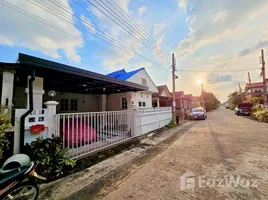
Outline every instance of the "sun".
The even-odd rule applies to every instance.
[[[199,79],[196,81],[198,85],[199,83],[200,85],[203,84],[203,80],[202,79]]]

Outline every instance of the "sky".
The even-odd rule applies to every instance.
[[[104,74],[124,68],[128,71],[144,67],[156,85],[166,84],[171,91],[171,55],[175,53],[178,79],[176,81],[176,91],[183,91],[187,94],[200,95],[200,86],[195,81],[199,79],[204,80],[204,89],[208,92],[214,92],[222,102],[227,100],[229,94],[237,89],[240,82],[243,88],[247,80],[247,73],[250,71],[252,82],[261,82],[259,58],[261,48],[268,56],[268,17],[266,13],[268,6],[268,0],[243,0],[238,1],[224,0],[79,0],[60,0],[56,1],[50,0],[1,0],[0,5],[0,62],[15,62],[19,52],[66,64]]]

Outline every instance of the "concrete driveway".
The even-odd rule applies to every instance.
[[[196,124],[165,150],[126,178],[117,183],[102,199],[113,200],[148,200],[153,199],[157,200],[176,199],[202,199],[206,200],[211,199],[215,200],[226,199],[259,199],[268,200],[268,124],[256,122],[245,117],[237,116],[231,111],[221,108],[216,111],[209,113],[207,120],[195,121],[189,122]]]

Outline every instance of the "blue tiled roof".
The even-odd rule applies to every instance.
[[[122,80],[126,80],[128,79],[138,72],[142,70],[144,70],[144,68],[141,68],[133,71],[127,72],[126,73],[125,69],[120,70],[113,72],[109,74],[107,74],[107,76],[115,78]]]

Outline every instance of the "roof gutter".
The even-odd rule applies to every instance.
[[[29,110],[21,116],[20,121],[20,152],[22,152],[24,146],[25,132],[25,119],[33,110],[33,82],[35,79],[35,71],[33,68],[32,72],[31,77],[29,80]]]

